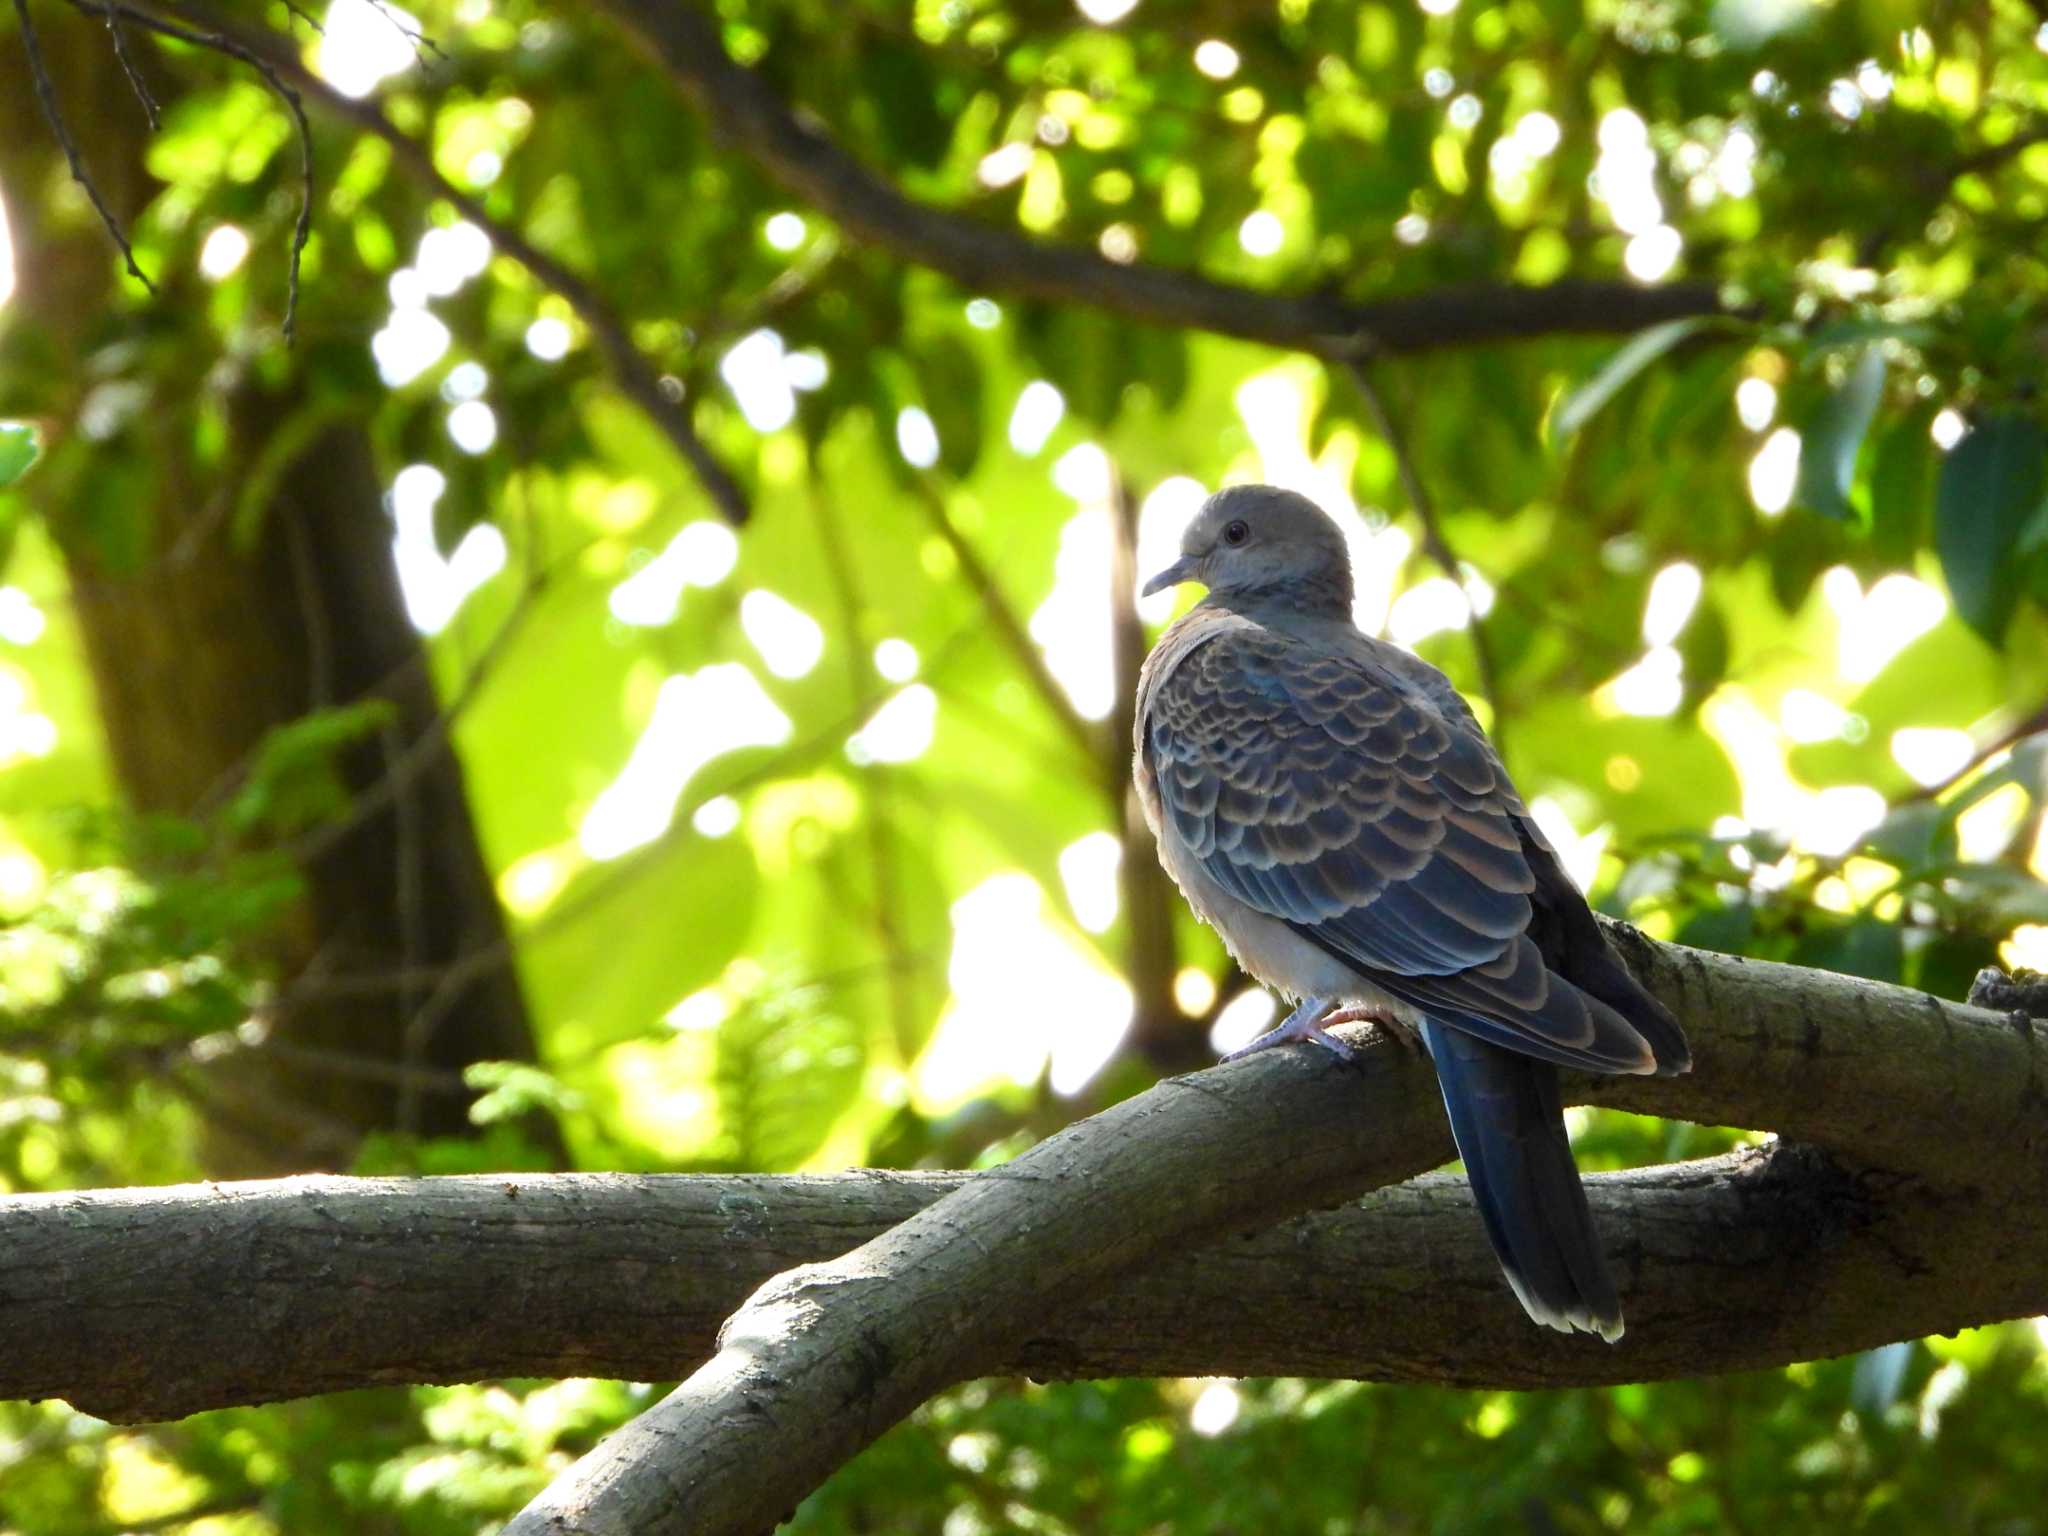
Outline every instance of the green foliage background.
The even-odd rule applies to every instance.
[[[317,714],[274,735],[235,794],[203,819],[142,821],[120,808],[50,529],[56,519],[114,568],[141,558],[168,442],[256,520],[279,468],[333,419],[367,422],[389,478],[422,463],[445,477],[432,528],[443,554],[488,525],[508,556],[431,640],[485,851],[512,916],[541,1062],[476,1067],[478,1141],[371,1140],[365,1172],[531,1163],[517,1115],[552,1114],[578,1167],[703,1171],[988,1163],[1157,1075],[1160,1061],[1127,1049],[1076,1094],[1053,1092],[1039,1052],[948,1102],[920,1086],[920,1065],[961,990],[952,904],[1010,871],[1035,883],[1048,941],[1084,973],[1126,976],[1129,914],[1091,933],[1060,861],[1085,836],[1124,836],[1119,748],[1044,672],[1030,622],[1055,589],[1107,612],[1080,510],[1054,469],[1095,443],[1135,503],[1162,484],[1319,471],[1374,529],[1417,530],[1389,453],[1344,377],[1273,351],[955,283],[852,240],[761,176],[599,19],[523,0],[432,0],[418,17],[437,46],[381,84],[377,99],[448,180],[604,295],[752,504],[730,573],[681,590],[666,622],[622,620],[613,594],[671,551],[711,548],[716,510],[671,442],[615,388],[587,319],[504,255],[427,305],[451,339],[417,378],[386,383],[370,347],[452,209],[376,140],[315,109],[316,198],[293,349],[279,338],[299,171],[290,118],[256,79],[199,49],[172,47],[129,233],[159,293],[124,287],[71,358],[18,305],[0,310],[0,412],[43,423],[41,458],[0,428],[0,528],[11,612],[0,671],[0,1188],[28,1190],[189,1179],[201,1171],[193,1083],[277,982],[255,957],[299,897],[293,841],[349,813],[334,753],[379,728],[367,704]],[[1487,587],[1494,722],[1517,780],[1598,843],[1593,893],[1660,936],[1962,994],[1979,966],[2048,952],[2040,708],[2048,699],[2048,417],[2043,411],[2048,24],[2024,4],[1337,3],[1144,4],[1101,26],[1063,0],[722,0],[725,46],[906,192],[1025,235],[1263,288],[1373,299],[1457,283],[1617,276],[1648,260],[1611,201],[1631,144],[1680,252],[1662,280],[1713,279],[1739,312],[1621,338],[1551,337],[1380,365],[1449,544]],[[2048,1530],[2048,1372],[2038,1323],[1751,1377],[1525,1397],[1303,1382],[977,1383],[930,1403],[797,1512],[804,1532]],[[129,1431],[52,1404],[0,1406],[0,1528],[31,1534],[488,1530],[656,1389],[569,1381],[356,1394]],[[736,666],[787,721],[778,743],[699,753],[688,727],[657,741],[702,760],[634,850],[593,858],[577,834],[645,737],[668,679]],[[824,367],[773,431],[751,426],[719,364],[759,329]],[[1583,1162],[1606,1168],[1719,1150],[1733,1134],[1590,1114],[1574,1120]],[[13,220],[75,230],[94,218],[48,143],[4,161]],[[239,380],[290,378],[306,403],[252,462],[228,455],[224,399]],[[765,589],[813,617],[822,650],[802,675],[778,676],[748,634],[743,595]],[[1904,575],[1947,597],[1940,617],[1873,668],[1862,594]],[[907,688],[930,690],[932,733],[908,761],[865,762],[848,738]],[[1968,731],[1961,776],[1930,791],[1894,755],[1897,731]],[[1653,656],[1644,621],[1654,579],[1680,561],[1701,575],[1698,607]],[[1032,380],[1056,385],[1065,411],[1043,445],[1012,442],[1012,410]],[[1215,942],[1176,916],[1174,967],[1239,990]],[[1292,441],[1254,440],[1248,381],[1300,400]],[[1676,658],[1667,708],[1632,714],[1614,680]],[[487,453],[451,441],[451,411],[479,388],[497,428]],[[104,49],[98,23],[38,4],[48,48]],[[1484,678],[1456,625],[1419,646],[1473,693]],[[1814,847],[1816,806],[1876,805],[1845,840]],[[210,280],[199,259],[224,224],[248,237],[247,258]],[[938,456],[920,467],[898,445],[906,410],[925,413]],[[1442,578],[1418,543],[1389,573],[1396,594]],[[1798,472],[1774,492],[1759,460],[1798,432]],[[1218,1007],[1189,979],[1184,1034],[1199,1040]],[[916,682],[882,671],[883,640],[915,648]],[[233,13],[321,45],[277,5]]]

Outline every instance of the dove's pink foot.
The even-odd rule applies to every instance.
[[[1410,1052],[1418,1052],[1422,1049],[1419,1033],[1415,1028],[1388,1012],[1368,1006],[1350,1006],[1331,1013],[1320,1021],[1325,1029],[1343,1024],[1364,1022],[1373,1024]]]
[[[1297,1042],[1312,1042],[1332,1052],[1345,1062],[1356,1062],[1357,1054],[1351,1047],[1330,1034],[1322,1026],[1332,1007],[1332,999],[1312,997],[1305,999],[1277,1026],[1221,1058],[1222,1062],[1227,1063],[1274,1046]]]

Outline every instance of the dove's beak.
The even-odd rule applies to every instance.
[[[1184,556],[1155,575],[1143,585],[1140,595],[1148,597],[1158,592],[1169,589],[1186,581],[1199,579],[1198,569],[1200,561],[1192,556]]]

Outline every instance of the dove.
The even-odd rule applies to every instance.
[[[1207,595],[1164,633],[1142,666],[1134,728],[1135,784],[1164,869],[1246,972],[1296,1005],[1279,1025],[1225,1060],[1294,1041],[1353,1056],[1327,1026],[1368,1018],[1427,1050],[1484,1228],[1514,1296],[1537,1324],[1619,1340],[1624,1320],[1563,1125],[1559,1068],[1610,1074],[1678,1074],[1690,1068],[1689,1048],[1676,1019],[1635,981],[1610,946],[1465,701],[1436,667],[1355,627],[1349,554],[1338,525],[1307,497],[1267,485],[1235,485],[1208,498],[1188,528],[1177,560],[1146,583],[1145,594],[1194,580]]]

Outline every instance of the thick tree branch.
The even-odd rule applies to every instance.
[[[1167,1083],[1064,1131],[833,1262],[790,1270],[765,1285],[724,1325],[720,1351],[673,1394],[573,1467],[507,1528],[508,1536],[576,1532],[597,1536],[764,1531],[839,1465],[933,1393],[1024,1344],[1042,1325],[1048,1298],[1090,1292],[1140,1263],[1416,1174],[1445,1155],[1444,1131],[1427,1065],[1382,1043],[1356,1072],[1338,1069],[1320,1052],[1278,1052]],[[1711,1122],[1757,1125],[1838,1148],[1908,1183],[1916,1173],[2009,1196],[2014,1179],[2036,1190],[2048,1143],[2048,1041],[1999,1017],[1875,983],[1636,941],[1627,947],[1648,983],[1685,1019],[1701,1066],[1684,1079],[1620,1079],[1598,1085],[1602,1102]]]
[[[645,1380],[678,1376],[714,1352],[718,1327],[758,1284],[788,1267],[834,1258],[958,1190],[971,1175],[861,1173],[829,1177],[514,1176],[405,1180],[311,1179],[0,1199],[0,1398],[60,1396],[100,1416],[133,1423],[216,1407],[383,1384],[589,1374]],[[1433,1174],[1355,1204],[1201,1248],[1044,1306],[1029,1337],[970,1362],[972,1372],[1063,1379],[1191,1374],[1302,1375],[1503,1388],[1599,1384],[1777,1365],[2032,1312],[2048,1293],[2048,1219],[2040,1207],[1854,1175],[1816,1151],[1782,1148],[1591,1180],[1591,1198],[1617,1259],[1631,1332],[1617,1349],[1531,1329],[1502,1284],[1460,1178]]]
[[[943,273],[972,290],[1099,306],[1142,321],[1209,331],[1341,359],[1373,352],[1405,353],[1567,332],[1626,333],[1674,318],[1724,311],[1712,284],[1682,283],[1651,287],[1616,281],[1573,281],[1537,288],[1493,284],[1441,289],[1378,303],[1353,303],[1325,294],[1291,295],[1261,291],[1141,263],[1119,264],[1088,250],[1044,244],[970,217],[912,200],[856,160],[781,101],[760,75],[735,63],[724,49],[715,24],[686,0],[600,0],[597,8],[610,14],[737,149],[755,161],[770,177],[838,222],[852,237]]]

